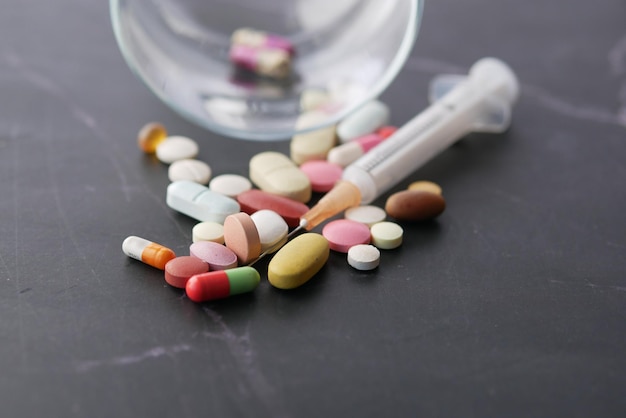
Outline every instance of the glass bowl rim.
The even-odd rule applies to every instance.
[[[295,128],[288,130],[265,132],[261,132],[242,129],[235,129],[221,125],[199,117],[168,99],[164,93],[151,87],[142,75],[131,54],[123,41],[121,24],[118,13],[120,0],[109,0],[109,9],[114,35],[119,49],[126,63],[133,73],[147,86],[149,90],[171,109],[186,119],[205,129],[215,133],[238,139],[258,141],[275,141],[288,139],[295,135],[312,131],[337,123],[364,105],[369,101],[378,97],[392,82],[401,70],[409,56],[417,38],[423,11],[423,0],[410,0],[411,11],[404,35],[397,52],[383,74],[369,89],[359,102],[355,103],[330,117],[323,123],[302,129]]]

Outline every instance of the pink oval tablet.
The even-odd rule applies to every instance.
[[[190,248],[190,255],[208,263],[210,270],[226,270],[232,268],[237,267],[237,255],[231,250],[225,246],[211,241],[202,241],[191,244]]]
[[[209,271],[209,264],[206,262],[196,257],[190,256],[180,256],[171,260],[166,264],[164,269],[165,273],[165,279],[167,283],[174,287],[181,288],[185,288],[186,284],[190,277],[196,274],[204,273]]]
[[[370,230],[368,226],[358,222],[345,219],[340,219],[332,221],[325,225],[322,231],[322,235],[328,240],[330,248],[331,249],[338,252],[347,253],[352,246],[360,244],[370,244]]]
[[[312,190],[315,192],[327,192],[332,189],[336,182],[341,178],[343,170],[342,167],[336,164],[321,160],[314,160],[303,163],[300,167],[300,170],[306,174],[310,181]]]
[[[281,196],[255,189],[241,193],[237,196],[237,200],[240,205],[242,211],[250,215],[257,211],[264,209],[272,210],[280,215],[290,227],[295,227],[299,225],[300,217],[309,210],[308,206],[303,203]]]
[[[257,258],[261,252],[261,243],[257,228],[250,216],[244,212],[241,212],[227,216],[224,223],[224,238],[226,246],[235,253],[241,266],[247,264]]]

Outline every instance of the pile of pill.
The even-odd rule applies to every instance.
[[[292,66],[291,60],[295,51],[292,43],[286,38],[273,34],[248,28],[242,28],[235,31],[231,37],[231,44],[229,52],[229,57],[231,62],[238,67],[259,75],[277,79],[287,78],[290,74]]]
[[[376,269],[380,265],[381,250],[391,250],[400,246],[403,240],[403,228],[398,223],[433,219],[445,211],[445,202],[439,185],[428,181],[411,183],[407,189],[388,196],[384,209],[368,204],[345,210],[343,218],[328,221],[321,227],[321,233],[307,232],[287,241],[288,232],[298,226],[301,218],[309,209],[307,205],[313,194],[328,192],[341,177],[344,167],[393,134],[396,128],[387,125],[390,113],[386,105],[374,100],[337,125],[292,137],[289,156],[273,151],[261,152],[249,160],[249,178],[235,174],[223,174],[213,177],[211,166],[197,159],[198,145],[192,139],[181,136],[169,136],[161,124],[149,123],[139,131],[138,140],[139,148],[147,153],[154,153],[161,162],[169,164],[168,175],[171,182],[167,187],[166,202],[169,207],[198,221],[193,228],[189,254],[177,257],[171,249],[140,237],[130,236],[123,241],[122,249],[127,256],[164,271],[166,282],[172,286],[185,289],[190,300],[201,302],[252,291],[259,285],[261,276],[252,265],[264,255],[272,256],[267,266],[267,280],[276,288],[291,289],[301,286],[314,276],[325,265],[331,251],[347,254],[347,262],[352,268],[363,271]],[[303,114],[302,120],[315,121],[311,111]]]

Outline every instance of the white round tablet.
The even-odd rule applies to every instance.
[[[215,242],[220,244],[224,244],[224,228],[222,224],[215,222],[209,221],[201,222],[195,225],[192,229],[192,242],[208,241]]]
[[[371,243],[379,249],[393,249],[398,247],[402,244],[403,230],[399,225],[393,222],[379,222],[371,227]]]
[[[259,235],[263,252],[278,244],[280,242],[285,239],[288,233],[288,226],[285,220],[277,213],[271,210],[264,209],[256,212],[251,215],[251,218],[257,228]]]
[[[250,180],[243,176],[234,174],[224,174],[214,177],[209,184],[209,188],[213,191],[233,198],[242,193],[251,189],[252,187]]]
[[[170,136],[159,144],[156,149],[156,155],[159,160],[164,163],[169,164],[179,160],[195,158],[197,156],[199,149],[197,143],[192,139],[182,136]]]
[[[344,214],[345,218],[351,220],[365,224],[371,227],[373,225],[377,223],[385,220],[386,216],[385,210],[379,207],[370,205],[364,205],[362,206],[358,206],[347,209]]]
[[[191,159],[184,159],[173,162],[169,167],[168,176],[170,181],[187,180],[205,185],[209,182],[211,175],[211,169],[209,165],[202,161]]]
[[[352,247],[348,250],[347,257],[349,265],[358,270],[366,271],[374,269],[379,266],[380,256],[380,251],[372,245],[364,244],[360,244]]]

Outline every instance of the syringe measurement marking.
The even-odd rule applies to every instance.
[[[391,155],[405,147],[408,143],[412,142],[415,138],[421,136],[424,132],[428,130],[440,120],[442,116],[440,114],[436,114],[418,131],[413,135],[408,136],[398,143],[395,147],[391,147],[383,152],[379,153],[372,159],[365,164],[362,168],[368,172],[374,168],[381,163]],[[392,137],[389,139],[393,139],[393,135]],[[385,142],[381,143],[385,145]]]

